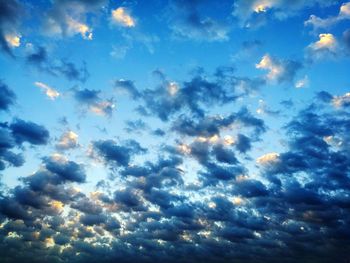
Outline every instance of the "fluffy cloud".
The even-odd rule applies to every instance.
[[[335,107],[339,108],[343,107],[346,108],[344,107],[349,107],[350,105],[350,93],[347,93],[341,96],[335,96],[332,98],[332,102]]]
[[[324,6],[328,6],[334,3],[332,1],[322,0],[299,1],[279,0],[239,0],[234,2],[232,14],[239,20],[241,26],[246,27],[255,27],[264,24],[267,19],[270,18],[284,19],[291,16],[298,15],[298,11],[317,5]]]
[[[173,0],[170,5],[170,27],[175,36],[180,38],[191,39],[202,41],[221,41],[228,40],[229,36],[228,35],[230,30],[228,26],[223,22],[206,15],[201,14],[200,10],[201,4],[199,1],[193,1]]]
[[[311,60],[315,60],[320,59],[327,57],[333,57],[337,56],[340,49],[339,50],[339,45],[337,40],[336,39],[333,34],[329,33],[322,33],[324,34],[319,34],[319,40],[313,43],[312,43],[307,47],[308,55]]]
[[[273,57],[268,54],[267,54],[262,57],[261,61],[257,64],[256,63],[256,68],[259,69],[267,70],[269,72],[266,76],[268,80],[281,82],[288,81],[292,81],[294,78],[297,72],[301,67],[302,66],[299,62],[291,60],[283,60]]]
[[[135,27],[136,23],[134,18],[130,15],[130,13],[127,9],[123,7],[119,7],[118,9],[112,10],[111,17],[112,22],[124,27]]]
[[[75,132],[71,131],[66,131],[68,132],[63,133],[59,139],[58,143],[56,144],[56,148],[60,150],[65,150],[72,149],[78,147],[78,136]]]
[[[21,4],[16,0],[10,0],[8,1],[1,1],[0,4],[0,46],[2,50],[9,55],[13,57],[14,56],[12,52],[11,48],[20,46],[20,34],[18,33],[18,29],[20,22],[20,18],[23,14],[23,10]]]
[[[343,3],[340,7],[340,9],[338,15],[333,17],[329,17],[324,19],[318,17],[312,14],[308,20],[304,22],[305,26],[312,26],[316,29],[320,29],[327,28],[341,21],[350,19],[350,2],[346,3]]]
[[[68,36],[68,37],[80,34],[82,38],[88,40],[92,40],[93,36],[93,30],[86,22],[89,14],[94,14],[100,11],[101,8],[106,4],[106,0],[97,0],[89,1],[75,0],[71,1],[63,0],[55,0],[45,18],[45,31],[51,35]]]
[[[1,110],[5,111],[9,109],[9,107],[15,103],[16,96],[12,90],[1,80],[0,81],[0,110]]]
[[[26,56],[26,60],[27,64],[34,67],[40,71],[47,73],[56,77],[64,77],[71,81],[77,81],[84,82],[89,78],[89,73],[84,62],[80,68],[72,62],[65,59],[55,59],[49,56],[46,48],[42,46],[38,46],[37,48],[29,52]]]
[[[110,117],[113,113],[114,108],[115,106],[113,98],[112,98],[105,100],[101,98],[100,97],[100,91],[98,90],[94,90],[84,89],[82,90],[74,89],[73,92],[74,97],[79,104],[80,108],[81,106],[83,110],[88,110],[96,114],[97,115],[106,116]]]
[[[9,127],[16,142],[20,144],[24,142],[27,142],[36,145],[40,145],[47,144],[49,139],[49,132],[44,126],[31,122],[27,122],[23,120],[19,119],[16,119]]]

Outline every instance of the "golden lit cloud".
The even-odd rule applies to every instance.
[[[7,34],[6,36],[5,34],[5,39],[9,46],[14,48],[19,47],[21,43],[20,42],[21,36],[16,34]]]
[[[345,106],[346,105],[350,105],[350,92],[347,93],[341,96],[334,96],[332,102],[334,106],[338,108],[341,107]]]
[[[93,36],[92,30],[89,26],[70,17],[67,18],[68,31],[72,34],[80,33],[83,38],[87,40],[92,40]]]
[[[267,78],[271,80],[275,80],[279,78],[284,71],[283,67],[277,63],[273,59],[270,55],[267,54],[263,56],[263,57],[261,60],[256,66],[257,69],[261,69],[268,70]]]
[[[59,141],[56,146],[57,148],[62,149],[67,149],[74,148],[78,146],[78,135],[72,131],[67,131],[61,136]]]
[[[60,93],[56,91],[56,90],[44,83],[40,82],[35,82],[34,85],[42,89],[49,98],[53,100],[57,98],[58,96],[59,98]]]
[[[277,162],[279,159],[279,154],[274,152],[270,153],[268,153],[259,157],[258,159],[257,157],[257,163],[261,164],[262,165],[273,163]]]
[[[335,51],[337,47],[337,42],[334,36],[335,35],[333,35],[329,33],[325,33],[323,34],[319,34],[319,40],[316,42],[311,44],[310,47],[314,50],[316,50],[327,49],[331,51]]]
[[[170,82],[168,85],[168,91],[171,96],[173,96],[178,92],[179,88],[178,84],[175,82]]]
[[[112,11],[112,20],[120,25],[124,26],[125,27],[135,27],[135,22],[134,18],[132,18],[128,11],[124,8],[122,7],[120,7]]]

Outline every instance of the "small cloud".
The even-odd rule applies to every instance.
[[[279,154],[274,152],[270,153],[268,153],[263,155],[258,158],[257,158],[256,162],[259,164],[264,165],[266,165],[277,162],[279,158]]]
[[[33,84],[43,90],[48,97],[52,100],[54,100],[61,95],[60,94],[60,93],[51,87],[44,83],[40,82],[36,82]]]
[[[11,105],[12,105],[15,103],[16,97],[15,93],[10,89],[9,88],[4,82],[0,80],[0,111],[2,110],[7,111]]]
[[[122,7],[120,7],[112,11],[112,13],[111,15],[112,21],[124,27],[135,27],[136,24],[135,20],[130,14],[128,10]]]
[[[61,135],[61,136],[58,143],[56,144],[56,148],[61,150],[65,150],[74,148],[78,147],[78,134],[72,131],[68,131]]]
[[[225,41],[229,39],[230,27],[223,21],[218,19],[211,16],[206,15],[203,10],[205,6],[199,1],[192,1],[172,0],[170,5],[169,12],[169,24],[170,28],[173,32],[175,37],[195,40],[200,41]]]
[[[329,56],[337,56],[337,54],[339,50],[339,46],[337,41],[333,34],[329,33],[321,33],[323,34],[319,34],[319,40],[310,44],[307,48],[309,54],[308,54],[312,60],[316,59],[320,59]]]
[[[301,67],[301,63],[291,60],[281,60],[277,58],[273,57],[268,54],[264,55],[260,62],[256,64],[256,68],[259,69],[267,70],[268,72],[266,76],[268,80],[281,82],[285,81],[289,81],[293,80],[296,73]]]
[[[309,79],[307,75],[305,75],[302,79],[298,80],[295,84],[295,88],[301,89],[299,88],[304,88],[308,87],[309,83]]]
[[[74,18],[68,17],[67,20],[67,25],[68,25],[67,29],[69,33],[67,34],[73,35],[77,33],[80,33],[83,38],[84,39],[88,40],[92,40],[93,36],[92,29],[86,24],[73,19]]]
[[[79,104],[79,106],[82,106],[84,110],[86,109],[96,114],[97,115],[106,116],[111,117],[115,107],[115,106],[113,98],[107,99],[102,99],[100,96],[100,91],[98,90],[92,90],[86,89],[80,90],[74,89],[73,91],[74,97]]]
[[[347,93],[341,96],[334,96],[332,100],[333,105],[338,108],[345,107],[350,107],[350,92]]]
[[[20,38],[21,40],[21,35],[17,34],[7,34],[6,36],[5,34],[5,39],[9,46],[13,48],[16,48],[20,46],[21,45]]]

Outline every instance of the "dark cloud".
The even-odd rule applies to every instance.
[[[54,156],[49,158],[45,158],[44,161],[46,169],[51,172],[58,175],[59,176],[64,180],[81,183],[86,181],[86,177],[85,172],[83,167],[80,165],[72,161],[68,161],[61,156],[55,157],[57,156]]]
[[[72,62],[66,59],[55,59],[49,56],[46,48],[42,46],[38,46],[35,50],[30,53],[26,55],[26,60],[27,64],[32,66],[39,70],[47,73],[56,77],[64,77],[70,81],[79,81],[83,83],[89,78],[90,74],[84,61],[80,67]]]
[[[242,153],[245,153],[250,150],[252,146],[251,145],[251,140],[246,136],[242,134],[238,134],[237,137],[237,141],[235,142],[235,146],[238,151]]]
[[[139,154],[145,153],[146,149],[141,147],[139,143],[133,140],[127,141],[122,145],[117,144],[117,142],[110,140],[102,140],[93,142],[93,146],[96,152],[96,157],[102,159],[114,169],[121,166],[127,166],[134,155]]]
[[[120,191],[116,191],[114,195],[114,200],[120,208],[124,210],[129,211],[130,209],[134,211],[141,211],[146,210],[145,206],[144,205],[136,191],[131,189],[127,189]]]
[[[142,101],[144,105],[140,105],[138,111],[145,116],[152,114],[158,117],[163,121],[167,121],[172,117],[185,112],[195,116],[204,117],[207,107],[218,105],[216,106],[227,104],[235,101],[239,96],[234,87],[239,84],[240,80],[236,77],[232,75],[234,71],[232,67],[219,67],[211,77],[200,69],[194,73],[190,80],[179,83],[167,80],[165,75],[159,71],[155,73],[160,77],[161,83],[153,89],[145,89],[141,91],[137,91],[133,84],[133,94],[141,94],[137,96],[132,95],[133,97]],[[127,82],[123,81],[124,85]]]
[[[344,31],[343,35],[343,39],[345,43],[345,45],[350,52],[350,29],[346,29],[348,30]]]
[[[203,8],[200,1],[194,1],[174,0],[171,1],[169,11],[168,9],[170,20],[170,28],[175,36],[177,37],[202,41],[223,41],[229,39],[229,33],[230,29],[228,25],[224,22],[224,19],[220,18],[215,18],[208,15],[202,13],[201,11]],[[215,4],[211,3],[214,7],[215,9]]]
[[[13,151],[20,146],[25,142],[34,145],[46,145],[49,140],[49,133],[45,127],[32,122],[27,122],[20,119],[16,119],[9,125],[6,123],[0,123],[0,170],[4,170],[6,168],[6,164],[16,167],[22,166],[24,163],[24,157],[22,152],[17,153]]]
[[[48,143],[49,137],[49,132],[44,126],[31,122],[27,122],[23,120],[19,119],[16,119],[9,127],[16,142],[16,143],[20,144],[24,142],[27,142],[34,145],[43,145]]]
[[[81,90],[77,89],[73,89],[73,95],[75,99],[83,110],[88,110],[98,115],[101,115],[111,117],[113,113],[114,109],[114,98],[106,99],[106,100],[101,98],[100,95],[101,91],[99,90],[95,90],[83,89]]]
[[[220,133],[220,131],[224,129],[229,127],[234,124],[239,124],[249,128],[253,128],[254,133],[257,137],[266,130],[264,122],[260,119],[254,117],[246,108],[242,108],[239,112],[223,117],[219,116],[200,118],[196,121],[196,119],[182,116],[173,122],[172,129],[180,134],[184,135],[193,136],[212,136]]]
[[[120,79],[115,81],[114,86],[117,92],[119,91],[124,92],[125,92],[132,97],[130,98],[137,99],[141,97],[141,94],[137,89],[132,81]]]
[[[9,44],[6,39],[6,35],[9,34],[19,34],[16,31],[19,24],[21,15],[23,15],[23,10],[20,4],[17,0],[9,0],[7,1],[4,0],[0,1],[0,46],[3,52],[4,52],[12,57],[14,57],[14,55]]]
[[[1,80],[0,81],[0,110],[7,111],[11,105],[12,106],[15,102],[16,98],[16,96],[12,90]]]

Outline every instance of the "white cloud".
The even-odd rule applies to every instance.
[[[305,75],[302,79],[298,80],[295,84],[295,88],[301,89],[299,88],[304,88],[308,87],[309,83],[309,79],[307,75]]]
[[[327,28],[341,21],[350,19],[350,2],[347,3],[343,3],[340,7],[340,9],[338,15],[336,16],[325,18],[321,18],[314,15],[310,15],[309,19],[303,23],[306,26],[311,26],[317,29],[322,28]]]
[[[333,34],[327,33],[321,33],[323,34],[319,34],[319,40],[310,44],[307,49],[308,49],[310,58],[313,59],[320,59],[329,56],[336,56],[339,50],[339,46],[338,42]]]
[[[44,83],[40,82],[36,82],[33,84],[43,90],[48,97],[53,100],[60,96],[60,93],[51,87]]]

